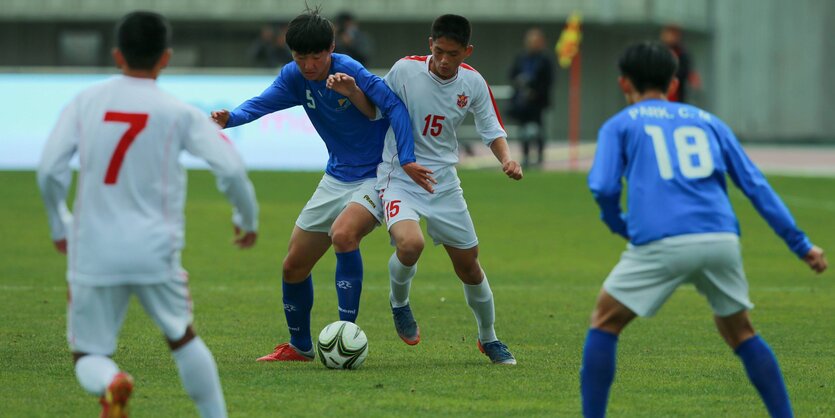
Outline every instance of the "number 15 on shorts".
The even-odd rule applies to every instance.
[[[396,217],[400,211],[399,203],[402,201],[398,200],[392,200],[385,203],[385,214],[387,223],[391,218]]]

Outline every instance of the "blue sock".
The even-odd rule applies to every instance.
[[[359,249],[353,251],[341,253],[336,253],[337,263],[336,267],[335,282],[338,301],[338,311],[340,320],[352,322],[355,322],[358,315],[362,287],[363,271],[362,258]]]
[[[617,335],[597,329],[589,329],[584,347],[581,371],[580,372],[583,416],[587,418],[605,417],[609,391],[615,376],[616,361]]]
[[[758,391],[771,417],[775,418],[790,417],[794,416],[780,369],[777,360],[769,346],[759,335],[745,341],[736,348],[735,352],[741,359],[744,365],[750,381]]]
[[[313,295],[312,274],[303,281],[299,283],[293,284],[282,281],[284,310],[290,336],[290,343],[295,347],[302,351],[309,352],[312,348],[312,344],[310,332],[310,314],[313,304]]]

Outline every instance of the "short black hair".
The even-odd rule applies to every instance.
[[[658,41],[645,41],[628,46],[619,58],[618,65],[622,76],[629,79],[639,93],[643,93],[647,90],[652,89],[666,92],[672,79],[676,74],[678,66],[678,60],[672,52],[669,47]]]
[[[433,40],[445,37],[458,43],[465,47],[469,45],[471,33],[471,26],[469,21],[463,16],[451,14],[446,14],[440,16],[433,21],[431,32],[431,36]]]
[[[290,49],[299,54],[304,54],[317,53],[329,50],[334,41],[334,28],[329,20],[321,16],[319,6],[312,9],[308,8],[300,15],[295,18],[290,22],[285,36],[286,42]]]
[[[151,70],[165,51],[170,46],[172,30],[167,20],[159,13],[147,11],[134,11],[124,16],[117,24],[115,30],[116,46],[121,52],[130,68],[141,70]]]

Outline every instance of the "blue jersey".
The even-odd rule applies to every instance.
[[[804,257],[812,247],[807,237],[797,226],[789,211],[762,174],[747,156],[729,127],[715,116],[693,106],[661,100],[645,100],[628,107],[607,121],[600,130],[594,162],[587,182],[601,210],[601,218],[612,231],[628,238],[632,244],[639,245],[667,237],[696,233],[729,232],[739,234],[739,226],[727,195],[726,174],[740,188],[771,227],[798,257]],[[627,212],[623,215],[620,204],[623,177],[627,181]]]
[[[408,111],[400,99],[389,89],[381,78],[370,73],[359,63],[346,55],[333,53],[329,74],[340,72],[352,76],[361,90],[376,106],[385,117],[372,121],[364,115],[344,96],[326,87],[326,81],[312,81],[304,78],[295,62],[285,65],[271,86],[259,95],[243,103],[231,112],[226,127],[233,127],[253,121],[264,115],[291,107],[301,105],[318,133],[325,142],[329,156],[326,172],[339,180],[348,182],[376,177],[376,168],[381,161],[385,135],[391,124],[396,137],[400,163],[404,165],[415,161],[413,136]]]

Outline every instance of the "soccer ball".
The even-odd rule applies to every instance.
[[[327,367],[333,369],[355,369],[360,367],[363,363],[368,353],[368,343],[366,335],[357,325],[351,322],[343,321],[337,321],[328,325],[320,332],[317,343],[317,349],[320,360]]]

